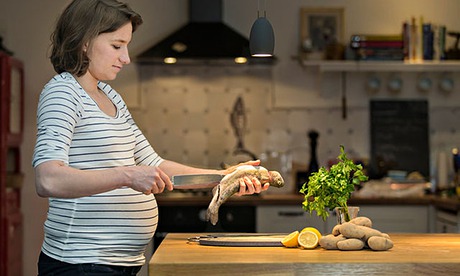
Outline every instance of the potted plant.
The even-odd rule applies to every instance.
[[[303,209],[310,212],[314,211],[325,220],[329,215],[328,209],[333,210],[340,207],[344,215],[345,221],[350,221],[350,216],[349,209],[347,202],[355,188],[355,185],[358,185],[369,178],[363,173],[363,168],[361,164],[355,164],[352,160],[347,158],[343,144],[340,147],[340,154],[338,157],[338,163],[331,166],[329,170],[323,167],[320,168],[310,176],[308,182],[304,183],[299,193],[305,194],[305,198],[302,204]]]

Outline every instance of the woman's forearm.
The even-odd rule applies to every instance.
[[[119,169],[91,170],[84,171],[72,168],[59,161],[48,161],[38,165],[35,169],[35,175],[36,189],[39,196],[44,197],[72,198],[86,196],[109,191],[124,186],[129,185],[129,178],[127,172]]]

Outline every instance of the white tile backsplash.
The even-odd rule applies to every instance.
[[[278,152],[288,154],[289,160],[306,164],[309,159],[309,143],[307,132],[313,129],[319,132],[318,147],[318,156],[320,165],[326,165],[328,160],[336,158],[339,153],[339,145],[343,144],[351,157],[369,159],[370,150],[369,101],[373,99],[403,99],[426,98],[430,101],[430,135],[431,151],[447,150],[460,144],[460,96],[455,86],[454,91],[447,93],[441,91],[437,84],[442,75],[438,73],[428,73],[434,84],[428,92],[420,92],[416,86],[420,73],[399,73],[405,84],[400,93],[389,92],[386,86],[392,74],[386,72],[373,74],[381,80],[381,86],[378,90],[371,92],[365,88],[369,73],[348,73],[345,90],[347,99],[346,120],[342,116],[343,111],[341,106],[342,88],[341,75],[337,73],[326,74],[315,79],[316,83],[308,85],[308,89],[302,92],[298,86],[296,93],[305,93],[300,98],[309,101],[299,104],[293,96],[291,87],[273,83],[272,67],[254,67],[146,66],[141,66],[141,106],[131,110],[137,122],[155,149],[165,158],[192,165],[218,168],[222,162],[230,163],[246,160],[248,156],[233,156],[237,140],[230,123],[230,114],[238,95],[243,97],[247,119],[247,128],[244,138],[244,146],[259,157],[268,152]],[[284,86],[290,98],[282,98]],[[458,80],[458,74],[453,74],[452,79]]]

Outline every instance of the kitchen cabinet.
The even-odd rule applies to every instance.
[[[450,211],[441,209],[437,209],[436,211],[435,230],[437,233],[460,233],[460,214],[457,212]]]
[[[160,221],[158,233],[162,240],[168,232],[188,231],[186,229],[200,229],[199,232],[233,231],[269,233],[286,233],[302,229],[307,226],[312,226],[324,233],[329,233],[336,224],[337,220],[335,213],[331,212],[326,222],[315,214],[311,215],[302,209],[303,195],[269,195],[265,194],[260,196],[252,196],[232,197],[222,206],[219,221],[229,225],[236,225],[235,220],[242,224],[238,227],[231,228],[211,225],[204,221],[205,212],[210,201],[210,196],[157,196],[157,201],[160,208]],[[438,232],[455,232],[460,222],[460,199],[456,197],[447,198],[434,195],[427,195],[420,197],[369,198],[352,197],[347,204],[360,207],[359,216],[367,216],[373,220],[376,229],[387,232],[427,233]],[[183,227],[175,225],[174,218],[179,215],[174,208],[181,210],[189,210],[188,213],[182,213],[182,217],[192,218],[200,228]],[[442,212],[448,214],[447,218],[438,214]],[[456,215],[458,223],[454,223]],[[233,219],[233,223],[226,220]],[[233,211],[228,214],[226,210]],[[238,209],[233,207],[243,207]]]
[[[421,233],[429,233],[429,219],[430,215],[429,210],[429,206],[421,205],[396,205],[392,206],[372,205],[360,206],[359,216],[365,216],[370,218],[373,222],[373,228],[383,232],[392,232]],[[333,225],[327,225],[331,232]]]
[[[23,225],[23,221],[21,209],[21,189],[22,179],[20,153],[20,146],[22,142],[23,122],[23,109],[24,81],[23,66],[22,62],[0,51],[0,159],[0,249],[0,275],[10,276],[17,275],[22,275]]]
[[[168,232],[174,232],[184,233],[197,232],[246,232],[251,233],[255,232],[255,206],[221,206],[219,210],[219,218],[218,222],[215,226],[206,221],[206,213],[208,205],[161,206],[161,203],[159,207],[159,218],[158,227],[154,236],[154,250],[156,250]]]
[[[304,211],[301,206],[257,206],[256,216],[257,220],[256,227],[257,232],[288,233],[309,226],[315,227],[323,233],[331,233],[333,228],[337,223],[337,218],[335,212],[330,212],[330,215],[325,222],[313,212],[312,216],[309,212]],[[393,206],[373,205],[360,205],[359,216],[365,216],[370,218],[373,222],[373,228],[377,229],[384,232],[430,233],[429,222],[429,207],[425,205],[397,205]]]
[[[297,230],[299,231],[308,226],[317,228],[320,232],[325,233],[327,230],[327,224],[322,218],[317,216],[315,212],[311,214],[303,209],[300,205],[296,206],[281,205],[279,206],[259,206],[256,210],[256,231],[260,233],[289,233]]]

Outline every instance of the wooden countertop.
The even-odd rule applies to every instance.
[[[313,250],[304,250],[297,248],[271,247],[233,247],[205,246],[194,243],[187,243],[187,238],[200,235],[195,233],[170,233],[165,238],[149,262],[149,275],[271,275],[394,275],[458,275],[460,268],[460,234],[390,234],[395,246],[388,251],[373,251],[369,250],[349,251],[325,250],[319,247]]]
[[[352,197],[349,201],[349,205],[432,205],[439,208],[454,211],[460,211],[460,201],[458,197],[444,197],[433,195],[427,195],[422,197],[378,198],[364,198]],[[300,206],[304,199],[303,195],[262,195],[240,196],[233,196],[224,204],[227,205],[261,206],[266,205],[296,205]],[[176,193],[169,196],[161,195],[156,196],[159,206],[208,206],[212,198],[210,196],[194,195],[183,195]]]

